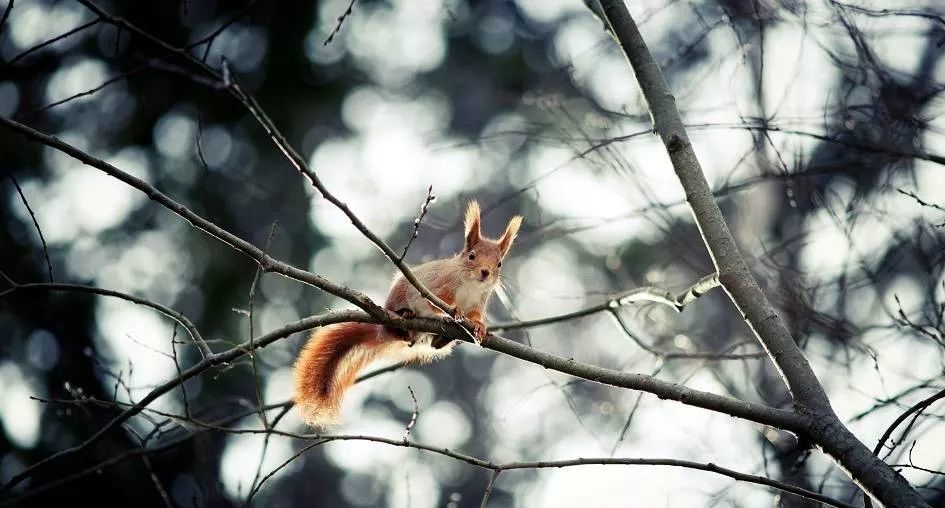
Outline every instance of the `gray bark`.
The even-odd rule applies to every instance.
[[[719,209],[688,137],[675,103],[675,99],[660,69],[648,49],[623,0],[600,0],[600,13],[628,59],[651,112],[655,129],[665,146],[710,256],[717,270],[723,287],[753,333],[766,350],[793,397],[796,411],[808,420],[804,436],[832,457],[866,493],[887,506],[906,507],[928,505],[902,476],[877,457],[846,428],[833,411],[826,393],[779,315],[761,290],[742,257]]]

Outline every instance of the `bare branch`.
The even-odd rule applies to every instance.
[[[48,251],[47,243],[33,211],[28,202],[18,182],[11,172],[9,176],[22,202],[26,208],[30,216],[41,241],[44,255],[47,266],[49,279],[50,282],[55,282],[53,274],[53,270]]]
[[[271,471],[256,484],[251,490],[244,503],[244,507],[249,506],[253,498],[259,491],[267,480],[274,476],[279,471],[292,462],[311,449],[326,442],[326,441],[317,440],[305,446]]]
[[[257,367],[255,346],[254,315],[254,307],[256,287],[262,272],[262,265],[257,263],[257,268],[250,288],[249,297],[248,328],[250,349],[249,354],[251,363],[254,387],[258,405],[262,408],[265,404],[263,399]],[[273,221],[263,251],[265,254],[269,247],[277,225],[277,221]],[[264,410],[260,410],[259,416],[264,428],[268,428],[269,424]]]
[[[403,261],[412,243],[418,236],[419,228],[422,221],[428,210],[429,205],[437,199],[432,193],[432,185],[429,185],[428,192],[424,203],[421,207],[419,215],[414,221],[414,228],[411,236],[406,244],[402,253],[399,257],[399,261]]]
[[[325,40],[324,39],[323,45],[326,46],[331,43],[334,38],[340,31],[344,22],[353,12],[353,8],[356,0],[350,0],[350,1],[346,9],[337,19],[337,23],[335,27],[329,34]]]
[[[414,411],[412,413],[411,418],[406,427],[403,437],[403,442],[408,442],[411,431],[417,420],[419,413],[419,406],[416,398],[412,388],[408,385],[408,390],[410,394],[414,407]]]
[[[729,477],[736,480],[768,486],[778,490],[833,506],[845,508],[857,508],[853,505],[843,502],[818,493],[770,479],[766,477],[746,474],[711,463],[700,463],[686,460],[651,458],[582,458],[568,460],[510,463],[498,466],[498,470],[558,468],[588,465],[639,465],[681,467],[705,471]]]
[[[480,508],[486,508],[488,505],[488,501],[490,497],[493,490],[494,485],[498,477],[502,470],[500,469],[494,469],[491,474],[485,490],[483,496],[480,506]]]
[[[149,307],[170,318],[185,328],[205,359],[214,356],[206,342],[202,337],[194,324],[183,314],[173,309],[152,301],[117,291],[84,285],[59,283],[18,283],[4,275],[5,279],[13,286],[0,292],[0,298],[14,293],[18,291],[38,290],[67,291],[87,293],[113,297],[121,299],[140,305]]]
[[[873,451],[874,454],[879,455],[888,440],[897,427],[911,415],[920,413],[935,402],[941,399],[945,398],[945,390],[942,390],[915,404],[895,419],[885,431],[879,440]],[[894,441],[890,454],[897,444]]]
[[[918,204],[924,207],[928,207],[941,212],[945,212],[945,207],[924,200],[918,196],[915,192],[909,191],[905,191],[899,188],[895,189],[901,194],[908,196],[915,200]],[[945,222],[944,222],[937,225],[937,227],[945,227]]]
[[[147,454],[142,455],[142,460],[148,472],[151,479],[159,493],[165,507],[172,508],[173,505],[167,492],[162,485],[151,464],[150,456]]]
[[[241,344],[230,349],[208,357],[187,369],[180,375],[155,387],[136,404],[130,407],[111,420],[83,442],[56,453],[26,468],[19,473],[12,476],[4,485],[0,486],[0,494],[8,492],[19,483],[52,464],[80,453],[99,441],[130,418],[139,413],[157,398],[173,389],[178,385],[214,366],[226,364],[244,355],[248,350],[248,344]],[[306,318],[283,327],[260,337],[256,343],[258,347],[264,347],[273,342],[297,332],[319,326],[347,321],[365,321],[368,316],[359,312],[343,311]]]
[[[315,172],[309,168],[307,162],[290,146],[285,138],[253,97],[244,91],[234,75],[228,87],[233,94],[252,114],[264,129],[269,137],[295,168],[328,201],[334,205],[346,215],[349,220],[360,232],[380,249],[384,254],[400,271],[408,282],[416,288],[421,295],[425,298],[435,307],[449,315],[453,315],[452,307],[422,284],[412,271],[383,240],[372,232],[350,209],[345,203],[329,192]],[[224,70],[228,68],[224,60]]]
[[[121,74],[112,77],[104,81],[100,85],[57,101],[52,102],[18,115],[16,117],[22,119],[31,117],[48,110],[82,97],[89,96],[111,85],[129,78],[147,69],[149,66],[140,66]]]
[[[810,415],[813,421],[808,436],[846,469],[853,479],[870,495],[891,506],[928,506],[922,498],[901,475],[875,456],[846,428],[833,411],[825,391],[781,318],[761,290],[746,264],[713,196],[675,104],[675,99],[659,67],[656,63],[623,0],[599,0],[608,26],[627,58],[649,108],[656,130],[664,144],[699,229],[719,276],[719,280],[757,338],[764,346],[792,395],[799,412]]]
[[[5,23],[8,17],[14,6],[14,0],[8,0],[8,3],[0,20],[0,34],[2,34]]]
[[[32,47],[13,57],[6,65],[12,65],[34,52],[86,29],[96,25],[102,21],[100,18],[96,18],[60,35]],[[10,5],[12,8],[12,1]]]
[[[483,347],[490,349],[573,376],[612,386],[632,389],[652,393],[663,399],[673,400],[689,405],[703,408],[775,427],[800,434],[810,423],[807,418],[792,411],[774,408],[754,403],[692,389],[678,384],[663,381],[653,376],[643,374],[623,372],[585,364],[537,350],[516,342],[491,334],[482,343]],[[460,336],[450,335],[455,339]]]
[[[375,304],[365,295],[333,283],[315,274],[276,260],[251,244],[202,217],[142,180],[119,169],[114,166],[83,151],[55,137],[42,133],[11,119],[0,117],[0,125],[26,136],[29,140],[39,142],[56,149],[125,183],[142,192],[151,199],[189,222],[194,227],[204,232],[252,258],[268,272],[278,273],[287,277],[316,287],[336,296],[344,298],[373,315],[387,314],[385,310]]]
[[[796,413],[697,390],[660,380],[652,376],[618,371],[584,364],[539,351],[494,335],[489,335],[482,342],[483,346],[554,370],[604,384],[650,392],[663,399],[675,400],[692,406],[705,408],[801,434],[811,424],[808,419]],[[0,493],[5,492],[50,464],[80,453],[98,441],[129,418],[141,412],[152,402],[178,385],[214,366],[227,364],[248,353],[248,344],[241,344],[207,358],[185,370],[182,374],[157,386],[138,402],[121,413],[83,442],[46,458],[15,475],[0,489]],[[370,315],[356,311],[336,311],[291,323],[258,338],[255,345],[261,348],[289,335],[318,326],[342,322],[379,322]],[[393,314],[384,316],[380,323],[401,328],[434,333],[455,340],[468,340],[468,330],[451,320],[423,318],[403,319]]]
[[[501,331],[507,331],[534,327],[562,322],[601,312],[609,312],[623,306],[633,303],[646,301],[668,305],[672,307],[678,312],[711,289],[719,285],[718,274],[710,274],[701,279],[688,288],[674,295],[670,291],[656,287],[648,286],[637,288],[621,293],[598,304],[572,312],[550,317],[524,321],[500,322],[490,326],[490,330]]]

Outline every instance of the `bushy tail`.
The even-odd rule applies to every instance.
[[[383,352],[389,342],[381,339],[382,329],[377,325],[361,323],[340,323],[318,329],[314,332],[301,352],[295,365],[295,401],[307,423],[316,427],[332,424],[337,420],[344,392],[352,385],[361,369]]]

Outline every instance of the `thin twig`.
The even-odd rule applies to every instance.
[[[496,481],[502,469],[495,469],[491,472],[490,477],[485,490],[483,496],[482,500],[480,504],[480,508],[486,508],[488,504],[489,499],[491,495]]]
[[[324,443],[326,441],[316,441],[306,446],[271,471],[264,477],[260,481],[250,492],[245,501],[243,506],[248,506],[253,498],[259,491],[265,482],[286,466],[295,460],[309,450]]]
[[[353,8],[356,0],[350,0],[350,1],[346,9],[337,19],[337,23],[333,30],[329,34],[325,40],[323,41],[323,45],[326,46],[331,43],[334,38],[340,31],[344,22],[353,12]]]
[[[142,192],[149,198],[186,220],[194,227],[201,230],[262,264],[265,271],[280,274],[323,290],[331,294],[345,299],[376,317],[389,317],[387,311],[378,306],[365,295],[334,283],[315,274],[276,260],[253,245],[197,214],[144,181],[55,137],[40,132],[9,118],[0,117],[0,125],[24,135],[28,139],[56,149],[125,183]]]
[[[404,258],[405,258],[409,248],[414,240],[418,237],[420,224],[427,212],[429,205],[437,199],[432,193],[432,185],[429,185],[428,192],[424,203],[421,207],[419,215],[414,221],[414,228],[411,236],[405,246],[402,253],[398,259],[402,262]]]
[[[262,483],[260,479],[263,467],[272,435],[272,433],[265,433],[263,444],[257,464],[255,473],[252,481],[250,485],[250,489],[247,495],[247,499],[244,502],[244,506],[249,506],[250,500],[258,485]]]
[[[171,340],[172,356],[177,374],[180,377],[182,370],[177,352],[177,344],[176,337],[178,324],[175,321]],[[181,383],[180,386],[184,407],[185,414],[189,419],[191,416],[191,412],[188,394],[186,388],[186,383]]]
[[[0,487],[0,494],[7,492],[18,484],[49,465],[80,453],[99,441],[130,418],[138,414],[156,399],[182,383],[215,366],[227,364],[248,352],[248,344],[240,344],[230,349],[206,358],[187,369],[180,375],[157,386],[138,402],[113,418],[88,438],[80,443],[49,456],[15,474],[4,484]],[[339,311],[303,319],[262,336],[256,341],[257,347],[264,347],[275,341],[302,330],[306,330],[319,326],[347,321],[363,321],[366,315],[350,311]]]
[[[380,249],[383,253],[400,271],[408,282],[416,288],[420,294],[434,306],[448,315],[454,315],[452,307],[442,299],[423,285],[412,271],[397,255],[390,246],[368,228],[350,208],[327,189],[321,180],[308,164],[290,145],[255,99],[243,89],[238,80],[224,59],[223,64],[224,74],[230,76],[228,87],[236,98],[247,108],[262,127],[278,149],[282,152],[297,171],[327,200],[344,213],[349,220],[360,232]]]
[[[257,402],[260,408],[264,407],[264,403],[258,373],[256,359],[254,321],[254,306],[256,287],[262,272],[262,265],[257,263],[257,268],[252,282],[249,294],[248,311],[249,340],[250,348],[249,354],[251,363],[255,392],[257,398]],[[274,221],[271,226],[263,251],[267,252],[274,234],[278,221]],[[261,409],[259,415],[264,428],[268,428],[269,424],[264,410]]]
[[[29,118],[43,112],[82,97],[89,96],[113,84],[117,83],[143,71],[148,69],[148,66],[142,65],[131,70],[115,76],[106,80],[99,85],[86,91],[80,92],[60,100],[49,103],[29,111],[16,115],[19,119]]]
[[[879,455],[885,444],[897,427],[911,415],[914,413],[919,413],[938,400],[945,398],[945,388],[929,397],[920,401],[912,406],[893,421],[883,434],[873,450],[874,454]],[[896,447],[895,442],[889,451],[891,452]]]
[[[271,439],[273,433],[266,433],[256,470],[253,480],[251,484],[250,493],[254,487],[255,488],[260,480],[262,469]],[[288,413],[294,405],[294,401],[284,404],[280,412],[276,415],[271,424],[271,428],[277,427],[279,423]],[[363,378],[356,379],[355,383],[360,382]],[[248,503],[248,498],[244,503]],[[267,410],[264,407],[262,411]]]
[[[170,308],[152,301],[117,291],[84,285],[59,283],[17,283],[3,273],[3,277],[13,286],[0,292],[0,298],[18,291],[33,290],[71,291],[114,297],[151,308],[175,321],[185,328],[205,359],[212,356],[213,354],[206,342],[202,337],[194,324],[183,314]]]
[[[945,207],[926,201],[921,198],[915,193],[911,191],[905,191],[899,188],[896,188],[896,191],[913,199],[920,205],[924,207],[928,207],[936,210],[941,212],[945,212]],[[945,222],[942,223],[938,224],[937,223],[936,227],[945,227]]]
[[[53,270],[46,241],[35,215],[26,198],[18,182],[13,174],[8,174],[22,202],[26,208],[30,216],[41,241],[44,255],[47,266],[49,279],[50,282],[55,282],[53,274]]]
[[[12,65],[32,53],[70,36],[76,33],[80,32],[101,22],[101,18],[96,18],[88,22],[60,35],[43,42],[28,49],[13,57],[6,65]]]
[[[152,466],[150,458],[148,454],[142,455],[142,460],[147,470],[152,481],[159,493],[165,507],[170,508],[174,506],[172,503],[168,494],[162,485]]]
[[[405,443],[409,441],[410,432],[415,424],[417,420],[419,412],[419,406],[416,398],[412,389],[409,385],[407,387],[414,405],[414,410],[412,413],[411,418],[407,425],[403,436],[403,440]]]
[[[651,458],[582,458],[567,460],[528,462],[510,463],[499,466],[500,470],[558,468],[588,465],[639,465],[680,467],[705,471],[729,477],[736,480],[768,486],[785,492],[833,506],[845,508],[854,508],[855,506],[812,491],[774,480],[761,476],[746,474],[711,463],[700,463],[686,460]]]
[[[491,325],[489,330],[506,331],[529,328],[566,321],[601,312],[607,312],[632,303],[647,301],[667,305],[680,312],[687,305],[713,288],[719,285],[717,274],[710,274],[702,278],[694,284],[675,295],[664,289],[648,286],[632,289],[614,296],[598,304],[575,311],[545,318],[523,321],[500,322]]]
[[[14,0],[8,0],[8,3],[0,20],[0,34],[2,34],[7,19],[14,6]]]

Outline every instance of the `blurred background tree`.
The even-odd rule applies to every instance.
[[[429,185],[437,196],[406,259],[414,263],[451,254],[460,247],[460,213],[469,197],[484,203],[486,230],[496,235],[509,215],[524,214],[525,227],[504,270],[504,288],[492,307],[491,322],[551,316],[598,304],[610,296],[646,284],[680,290],[713,270],[625,59],[579,0],[539,1],[109,2],[18,0],[5,3],[0,31],[0,114],[56,136],[134,175],[273,256],[382,300],[393,268],[346,218],[309,188],[241,105],[185,59],[95,13],[97,6],[219,70],[222,57],[332,191],[396,249],[406,243]],[[942,273],[945,140],[941,123],[945,10],[938,2],[768,2],[652,0],[630,6],[672,87],[710,181],[755,275],[782,312],[844,420],[870,447],[903,410],[945,388],[945,281]],[[356,385],[346,402],[341,432],[400,438],[417,405],[414,440],[496,461],[653,456],[713,462],[849,500],[856,489],[831,462],[783,432],[632,392],[578,380],[465,344],[450,359],[428,366],[403,368]],[[217,352],[249,339],[250,304],[257,334],[347,302],[274,274],[256,275],[255,263],[155,204],[133,189],[48,147],[3,130],[0,136],[0,270],[18,284],[54,280],[122,291],[174,308],[190,318]],[[179,327],[142,305],[76,292],[33,290],[4,293],[0,300],[0,481],[94,433],[118,412],[115,405],[135,400],[201,358]],[[246,357],[193,379],[157,401],[91,449],[18,486],[17,495],[80,474],[22,501],[38,505],[75,501],[126,505],[225,506],[240,504],[265,475],[293,456],[303,444],[287,437],[232,432],[259,426],[253,365]],[[635,372],[774,406],[790,404],[780,378],[718,289],[677,314],[658,305],[637,305],[507,336],[578,361]],[[448,458],[370,442],[342,441],[314,447],[266,480],[254,502],[266,506],[465,506],[479,504],[489,473]],[[629,499],[642,506],[813,506],[812,502],[692,470],[591,466],[502,473],[489,506],[608,506]],[[882,452],[934,505],[944,504],[942,404],[925,410]],[[291,398],[291,365],[305,334],[299,333],[257,352],[260,398],[276,405]],[[208,431],[162,415],[186,413],[206,421],[227,420],[228,431]],[[143,444],[162,450],[109,463]],[[291,411],[278,428],[304,430]]]

